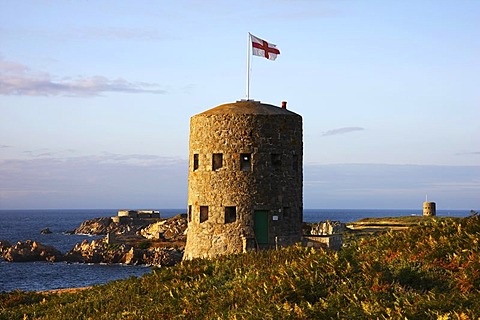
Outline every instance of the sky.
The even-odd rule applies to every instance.
[[[198,1],[104,1],[4,0],[0,3],[0,209],[111,208],[187,208],[189,117],[221,104],[245,99],[248,32],[277,45],[281,55],[274,61],[251,56],[250,98],[275,105],[288,100],[288,108],[303,116],[304,152],[304,208],[421,209],[425,196],[440,209],[480,209],[480,1],[469,0],[375,1],[332,0]]]

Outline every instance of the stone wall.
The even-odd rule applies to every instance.
[[[255,211],[263,211],[268,220],[268,243],[259,244],[263,247],[274,247],[278,238],[285,239],[282,244],[288,244],[300,241],[303,216],[302,201],[302,165],[303,149],[301,116],[287,110],[253,101],[244,101],[220,106],[192,117],[190,125],[190,155],[188,197],[188,235],[184,258],[189,259],[196,257],[211,257],[227,253],[238,253],[259,246],[255,232]],[[201,207],[208,208],[208,219],[201,218]]]
[[[303,245],[307,247],[311,247],[318,248],[318,247],[329,248],[335,250],[340,250],[343,244],[343,234],[332,234],[328,235],[303,235]]]

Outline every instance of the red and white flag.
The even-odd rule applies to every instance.
[[[266,41],[256,37],[250,34],[250,38],[252,43],[252,51],[253,55],[260,56],[264,57],[270,60],[275,60],[280,53],[280,52],[276,47],[276,45],[269,43]]]

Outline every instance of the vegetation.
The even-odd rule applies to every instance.
[[[0,294],[0,319],[257,319],[466,319],[476,319],[480,314],[480,220],[478,215],[462,219],[428,219],[422,224],[403,231],[390,231],[375,237],[352,238],[346,247],[339,252],[299,247],[292,247],[279,250],[228,256],[210,260],[199,259],[182,263],[174,267],[158,269],[145,277],[113,282],[75,293],[52,294],[13,292]]]
[[[404,217],[370,218],[363,218],[351,224],[356,225],[390,225],[394,226],[396,225],[405,226],[409,226],[421,224],[429,221],[433,219],[440,220],[449,218],[444,218],[432,216],[402,216]]]
[[[144,249],[148,249],[151,245],[151,244],[148,240],[144,240],[142,241],[138,244],[138,248],[143,250]]]

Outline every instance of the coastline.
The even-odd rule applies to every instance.
[[[16,290],[31,292],[49,291],[58,288],[74,288],[99,285],[134,276],[139,277],[146,273],[150,273],[150,268],[145,265],[77,263],[59,263],[39,262],[11,263],[1,260],[0,264],[4,277],[0,281],[0,291],[10,292]],[[61,232],[68,230],[72,230],[79,226],[85,220],[103,216],[111,216],[115,214],[116,210],[99,210],[20,210],[14,211],[0,210],[0,219],[2,223],[0,227],[0,234],[12,243],[25,239],[32,239],[41,243],[54,246],[64,253],[86,238],[89,242],[102,236],[67,235]],[[304,221],[313,223],[326,220],[339,221],[350,224],[352,222],[368,217],[372,218],[420,215],[422,210],[402,209],[304,209]],[[469,210],[444,210],[440,209],[437,213],[438,217],[465,217],[469,215]],[[43,235],[38,231],[49,226],[53,234]],[[167,212],[163,217],[168,218],[169,214]],[[179,208],[172,216],[181,211]],[[378,230],[364,230],[365,232]]]

